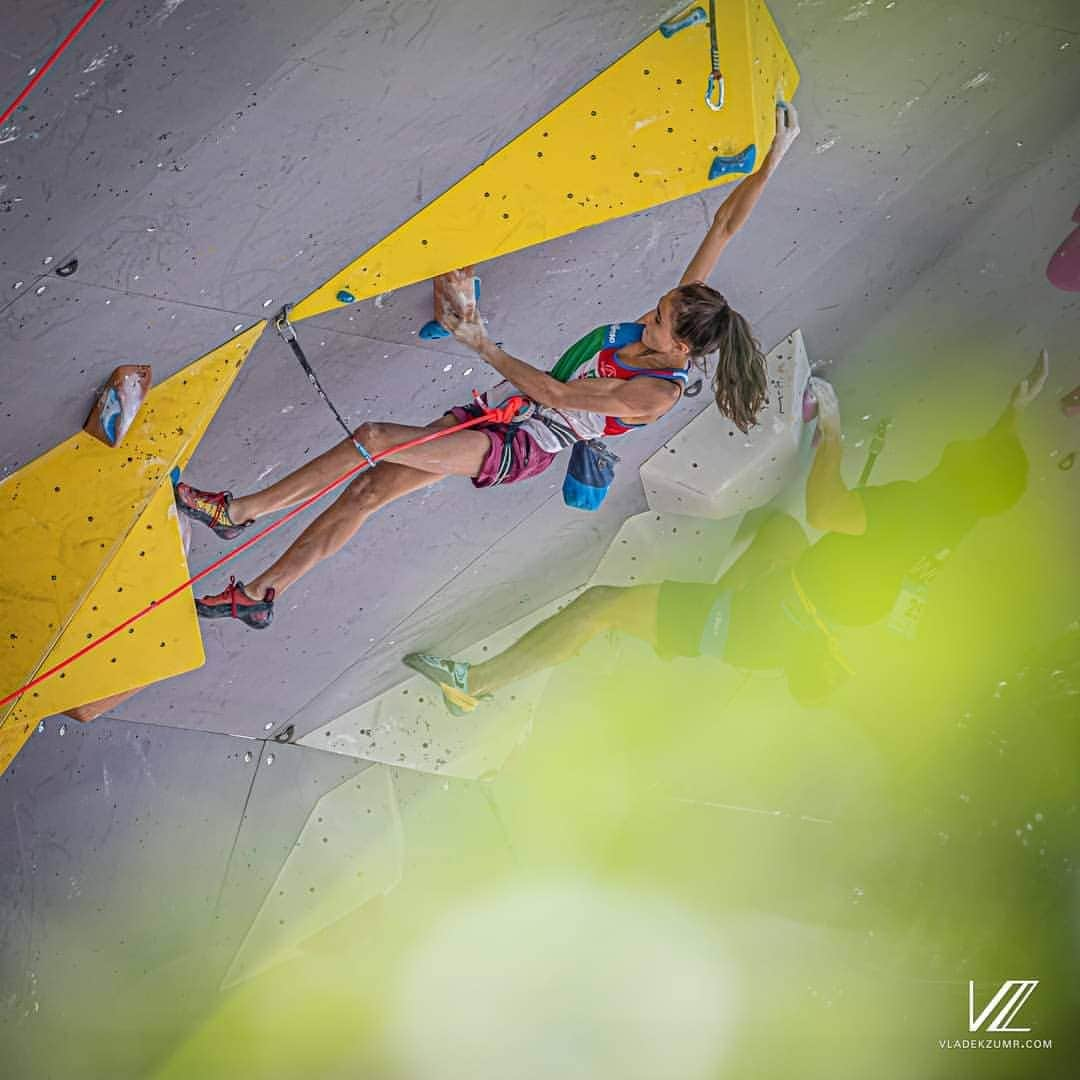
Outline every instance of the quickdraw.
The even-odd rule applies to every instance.
[[[323,389],[300,344],[294,328],[288,318],[288,312],[292,305],[286,304],[275,318],[274,325],[279,335],[288,343],[316,391],[329,408],[353,445],[369,465],[373,467],[377,462],[356,436]]]
[[[720,67],[720,62],[717,31],[716,8],[716,0],[710,0],[709,7],[709,20],[711,63],[711,70],[708,80],[705,100],[708,107],[713,111],[719,111],[723,108],[725,101],[725,87],[724,80]]]

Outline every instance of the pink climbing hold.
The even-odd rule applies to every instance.
[[[1051,257],[1046,270],[1047,279],[1056,287],[1065,291],[1075,292],[1080,291],[1080,228],[1077,228],[1064,240]],[[1072,216],[1072,221],[1080,226],[1080,206],[1078,206]]]
[[[818,403],[808,383],[802,399],[802,418],[804,423],[810,423],[816,418],[818,411]]]

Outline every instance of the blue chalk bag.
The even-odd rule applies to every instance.
[[[567,506],[593,512],[600,507],[614,479],[614,467],[619,459],[599,438],[574,442],[563,484],[563,499]]]

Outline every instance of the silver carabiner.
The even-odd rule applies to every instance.
[[[275,317],[274,322],[275,329],[286,342],[295,341],[296,335],[292,325],[288,317],[288,313],[293,305],[286,303]]]
[[[725,88],[723,75],[718,71],[713,71],[709,76],[705,98],[706,105],[714,112],[719,111],[724,107],[725,99]],[[717,95],[717,100],[714,104],[713,97]]]

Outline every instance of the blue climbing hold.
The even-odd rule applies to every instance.
[[[104,402],[100,409],[100,419],[102,428],[110,445],[115,446],[117,442],[117,430],[118,422],[122,414],[122,409],[119,396],[114,387],[108,387]]]
[[[756,161],[756,144],[750,144],[744,151],[737,155],[729,156],[717,156],[712,163],[708,176],[709,181],[717,180],[721,176],[738,173],[748,174],[752,172]]]
[[[694,25],[707,22],[707,17],[703,7],[696,7],[683,18],[670,20],[660,25],[660,32],[666,38],[670,38],[682,30]]]
[[[336,298],[341,303],[347,304],[356,302],[355,296],[346,290],[342,290],[337,293]]]
[[[419,332],[419,338],[426,340],[440,340],[451,335],[438,321],[432,320],[422,326]]]

